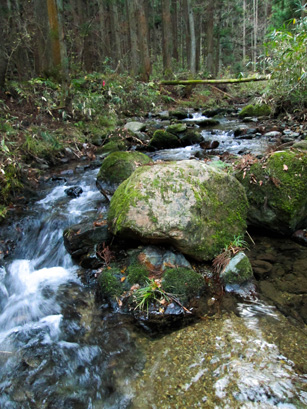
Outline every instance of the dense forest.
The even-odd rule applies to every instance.
[[[278,29],[289,22],[304,16],[304,7],[307,0],[218,0],[214,2],[206,0],[94,0],[88,1],[57,0],[37,1],[3,0],[0,13],[2,30],[0,74],[2,87],[6,78],[23,80],[39,76],[65,76],[87,72],[111,70],[120,73],[127,73],[145,80],[162,73],[167,76],[184,71],[215,77],[228,71],[237,75],[247,70],[265,70],[265,48],[266,36],[273,28]]]

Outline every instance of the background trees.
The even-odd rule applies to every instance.
[[[32,0],[25,2],[18,0],[2,0],[0,6],[1,41],[0,46],[0,85],[4,85],[4,77],[26,79],[35,76],[54,76],[65,77],[68,71],[73,75],[80,72],[105,71],[128,72],[146,81],[153,72],[170,76],[172,72],[195,73],[199,72],[204,76],[216,76],[228,71],[235,75],[247,69],[258,69],[258,59],[263,53],[263,44],[269,27],[279,28],[293,17],[299,18],[304,15],[305,0],[217,0],[213,2],[208,0]]]

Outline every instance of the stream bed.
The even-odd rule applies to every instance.
[[[95,298],[95,284],[81,279],[85,272],[72,261],[63,244],[63,229],[71,224],[90,220],[107,212],[107,204],[95,185],[97,170],[88,170],[80,175],[77,168],[66,175],[66,180],[54,181],[40,193],[40,198],[23,217],[12,222],[6,233],[8,241],[13,230],[18,239],[13,258],[2,259],[0,271],[0,408],[11,409],[56,408],[60,409],[181,408],[307,408],[307,353],[306,328],[301,323],[291,322],[272,305],[260,297],[256,291],[227,292],[219,314],[212,317],[205,316],[193,324],[163,335],[153,337],[139,329],[131,317],[110,309]],[[64,194],[66,188],[77,184],[83,188],[83,195],[73,199]],[[185,152],[198,150],[196,146],[167,154],[185,159]],[[155,156],[165,159],[162,151]],[[222,130],[219,138],[225,138]]]

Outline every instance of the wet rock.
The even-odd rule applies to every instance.
[[[181,145],[180,141],[178,137],[172,133],[168,132],[165,130],[156,130],[154,134],[152,139],[150,140],[149,147],[157,149],[167,149],[176,148],[180,146]]]
[[[95,246],[104,242],[107,243],[109,240],[109,235],[108,230],[107,223],[102,220],[92,223],[86,222],[74,225],[71,226],[65,229],[63,234],[65,247],[71,256],[78,259],[83,255],[88,253],[92,253]]]
[[[302,245],[307,247],[307,229],[301,229],[303,230],[298,230],[292,235],[292,239],[296,242]]]
[[[153,161],[146,155],[140,152],[113,152],[104,160],[100,168],[99,172],[97,176],[96,183],[97,188],[104,194],[103,189],[107,192],[111,194],[115,191],[119,184],[125,180],[133,173],[137,166],[152,163]]]
[[[252,278],[253,276],[253,272],[252,267],[248,258],[244,252],[240,252],[232,258],[224,270],[220,274],[221,281],[225,284],[240,284]]]
[[[200,147],[205,150],[211,149],[215,149],[219,147],[219,142],[214,140],[212,141],[204,141],[200,143]]]
[[[244,125],[241,125],[235,129],[234,132],[234,136],[237,137],[243,134],[246,134],[247,130],[249,129],[248,126]]]
[[[73,186],[69,188],[64,190],[64,191],[67,195],[67,196],[75,198],[79,197],[83,192],[83,189],[79,186]]]
[[[131,175],[129,179],[120,185],[111,200],[108,218],[109,226],[113,234],[123,237],[133,238],[152,243],[169,243],[181,252],[199,260],[207,260],[211,259],[224,248],[227,240],[231,241],[234,235],[242,234],[245,230],[245,219],[248,205],[243,187],[231,176],[204,163],[193,160],[167,163],[139,168]]]
[[[190,146],[201,142],[202,140],[203,142],[203,138],[200,132],[193,130],[188,130],[182,134],[178,135],[180,140],[181,146],[185,147],[186,146]]]
[[[256,279],[259,280],[263,279],[269,276],[269,274],[271,271],[273,266],[272,265],[272,264],[266,261],[262,260],[256,260],[252,262],[252,264],[253,272]]]

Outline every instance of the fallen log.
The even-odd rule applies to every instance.
[[[194,80],[164,80],[160,82],[160,85],[179,85],[208,84],[212,85],[213,84],[225,84],[240,83],[251,82],[262,81],[266,81],[270,79],[270,77],[268,76],[262,76],[260,77],[251,77],[247,78],[231,79],[216,79]]]

